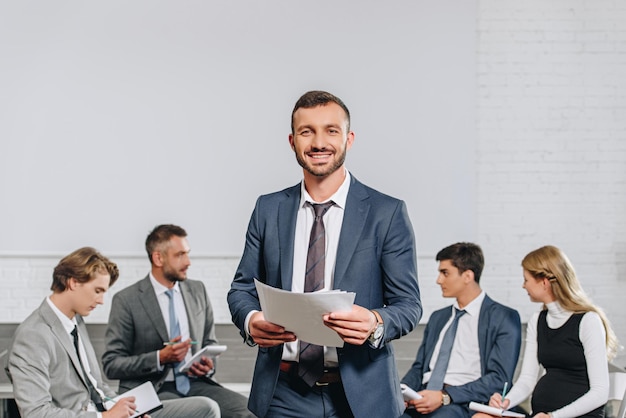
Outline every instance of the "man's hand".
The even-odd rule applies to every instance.
[[[212,359],[208,357],[202,356],[200,362],[194,362],[188,371],[188,375],[192,376],[199,376],[197,377],[205,376],[213,369],[214,365]]]
[[[259,311],[254,313],[250,318],[249,325],[249,333],[255,343],[262,347],[272,347],[287,342],[292,342],[296,340],[296,336],[292,333],[286,331],[283,327],[267,321],[265,320],[263,312]]]
[[[187,353],[191,346],[191,339],[181,342],[181,336],[178,336],[170,341],[171,344],[165,345],[164,348],[159,351],[159,360],[162,365],[169,363],[175,363],[183,361]]]
[[[102,418],[126,418],[130,417],[136,413],[135,397],[131,396],[122,398],[117,401],[112,408],[107,411],[102,412]]]
[[[346,342],[355,345],[361,345],[365,343],[377,324],[377,319],[373,312],[365,308],[358,305],[352,305],[352,310],[348,312],[334,312],[323,316],[324,324],[332,329]]]
[[[415,408],[419,413],[424,414],[431,413],[437,409],[442,406],[443,395],[442,391],[426,390],[418,392],[422,397],[422,398],[410,402]]]

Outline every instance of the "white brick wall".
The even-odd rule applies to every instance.
[[[586,290],[594,300],[606,310],[623,344],[626,340],[626,306],[624,302],[626,265],[626,2],[589,0],[573,1],[555,1],[479,0],[477,41],[478,85],[477,214],[478,240],[485,251],[488,265],[483,286],[494,296],[519,309],[525,321],[539,307],[530,303],[521,287],[521,259],[528,251],[548,243],[561,247],[570,257]]]
[[[65,254],[57,255],[34,255],[30,256],[0,255],[0,279],[2,283],[2,291],[0,295],[0,323],[19,323],[39,305],[45,297],[49,295],[53,268]],[[230,285],[239,261],[239,257],[220,257],[196,255],[192,257],[192,264],[188,272],[189,277],[204,282],[213,306],[217,323],[232,323],[226,299]],[[111,298],[116,292],[146,276],[149,270],[149,263],[145,255],[122,255],[108,254],[102,253],[118,264],[121,276],[106,294],[104,304],[96,309],[86,320],[92,323],[106,323],[109,315]],[[434,284],[436,267],[433,255],[419,260],[419,268],[424,272],[421,277],[424,282],[422,290],[425,307],[425,315],[429,315],[434,309],[444,305],[445,301],[441,299],[439,287]]]

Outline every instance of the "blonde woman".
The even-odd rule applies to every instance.
[[[524,281],[523,286],[532,301],[543,303],[543,309],[532,316],[528,323],[525,350],[521,374],[510,392],[503,401],[500,393],[494,393],[490,400],[490,405],[498,408],[507,409],[519,404],[532,394],[531,406],[533,418],[545,418],[604,417],[604,406],[608,400],[609,384],[608,361],[614,356],[618,345],[616,338],[604,313],[590,301],[580,285],[570,261],[562,251],[553,246],[544,246],[526,255],[522,262]],[[477,418],[490,417],[481,413],[472,417]]]

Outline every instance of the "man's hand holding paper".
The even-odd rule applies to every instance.
[[[262,347],[271,347],[288,342],[292,342],[296,340],[296,336],[291,332],[286,331],[284,327],[275,324],[266,320],[262,311],[254,313],[251,317],[249,323],[249,332],[255,343]]]
[[[255,279],[255,285],[259,296],[263,317],[266,323],[260,322],[253,327],[252,323],[261,318],[258,312],[252,315],[249,326],[251,335],[257,341],[252,333],[254,329],[259,332],[259,339],[267,346],[276,345],[280,343],[294,340],[285,338],[292,335],[304,341],[318,345],[334,347],[342,347],[344,342],[343,337],[336,331],[339,330],[351,340],[359,335],[355,330],[355,323],[361,323],[353,311],[355,293],[336,290],[307,293],[295,293],[272,287],[262,283]],[[333,316],[342,311],[345,315]],[[325,315],[330,322],[325,322]],[[333,317],[328,317],[331,312]],[[291,331],[286,334],[285,330]]]
[[[355,345],[361,345],[366,342],[377,322],[376,318],[371,311],[358,305],[353,304],[351,311],[343,312],[332,312],[323,316],[324,324],[336,332],[341,337],[343,341]]]

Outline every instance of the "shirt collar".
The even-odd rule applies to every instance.
[[[350,184],[351,177],[349,172],[344,166],[345,174],[345,178],[343,182],[336,192],[328,199],[323,202],[317,202],[307,193],[304,183],[304,179],[301,183],[301,193],[300,208],[304,207],[307,202],[314,203],[324,203],[332,200],[336,206],[343,209],[345,207]]]
[[[63,327],[69,335],[73,330],[77,324],[76,317],[75,315],[72,319],[69,318],[63,313],[59,310],[49,297],[45,299],[53,311],[59,319]]]
[[[169,290],[167,287],[158,282],[151,272],[150,271],[149,275],[151,283],[157,296],[157,297]],[[175,282],[173,289],[176,292],[180,292],[179,283]]]
[[[480,294],[473,300],[462,309],[466,311],[467,315],[468,314],[472,316],[478,316],[483,302],[486,295],[484,291],[481,290]],[[453,303],[454,308],[461,310],[459,306],[457,301],[455,300],[454,305]]]

